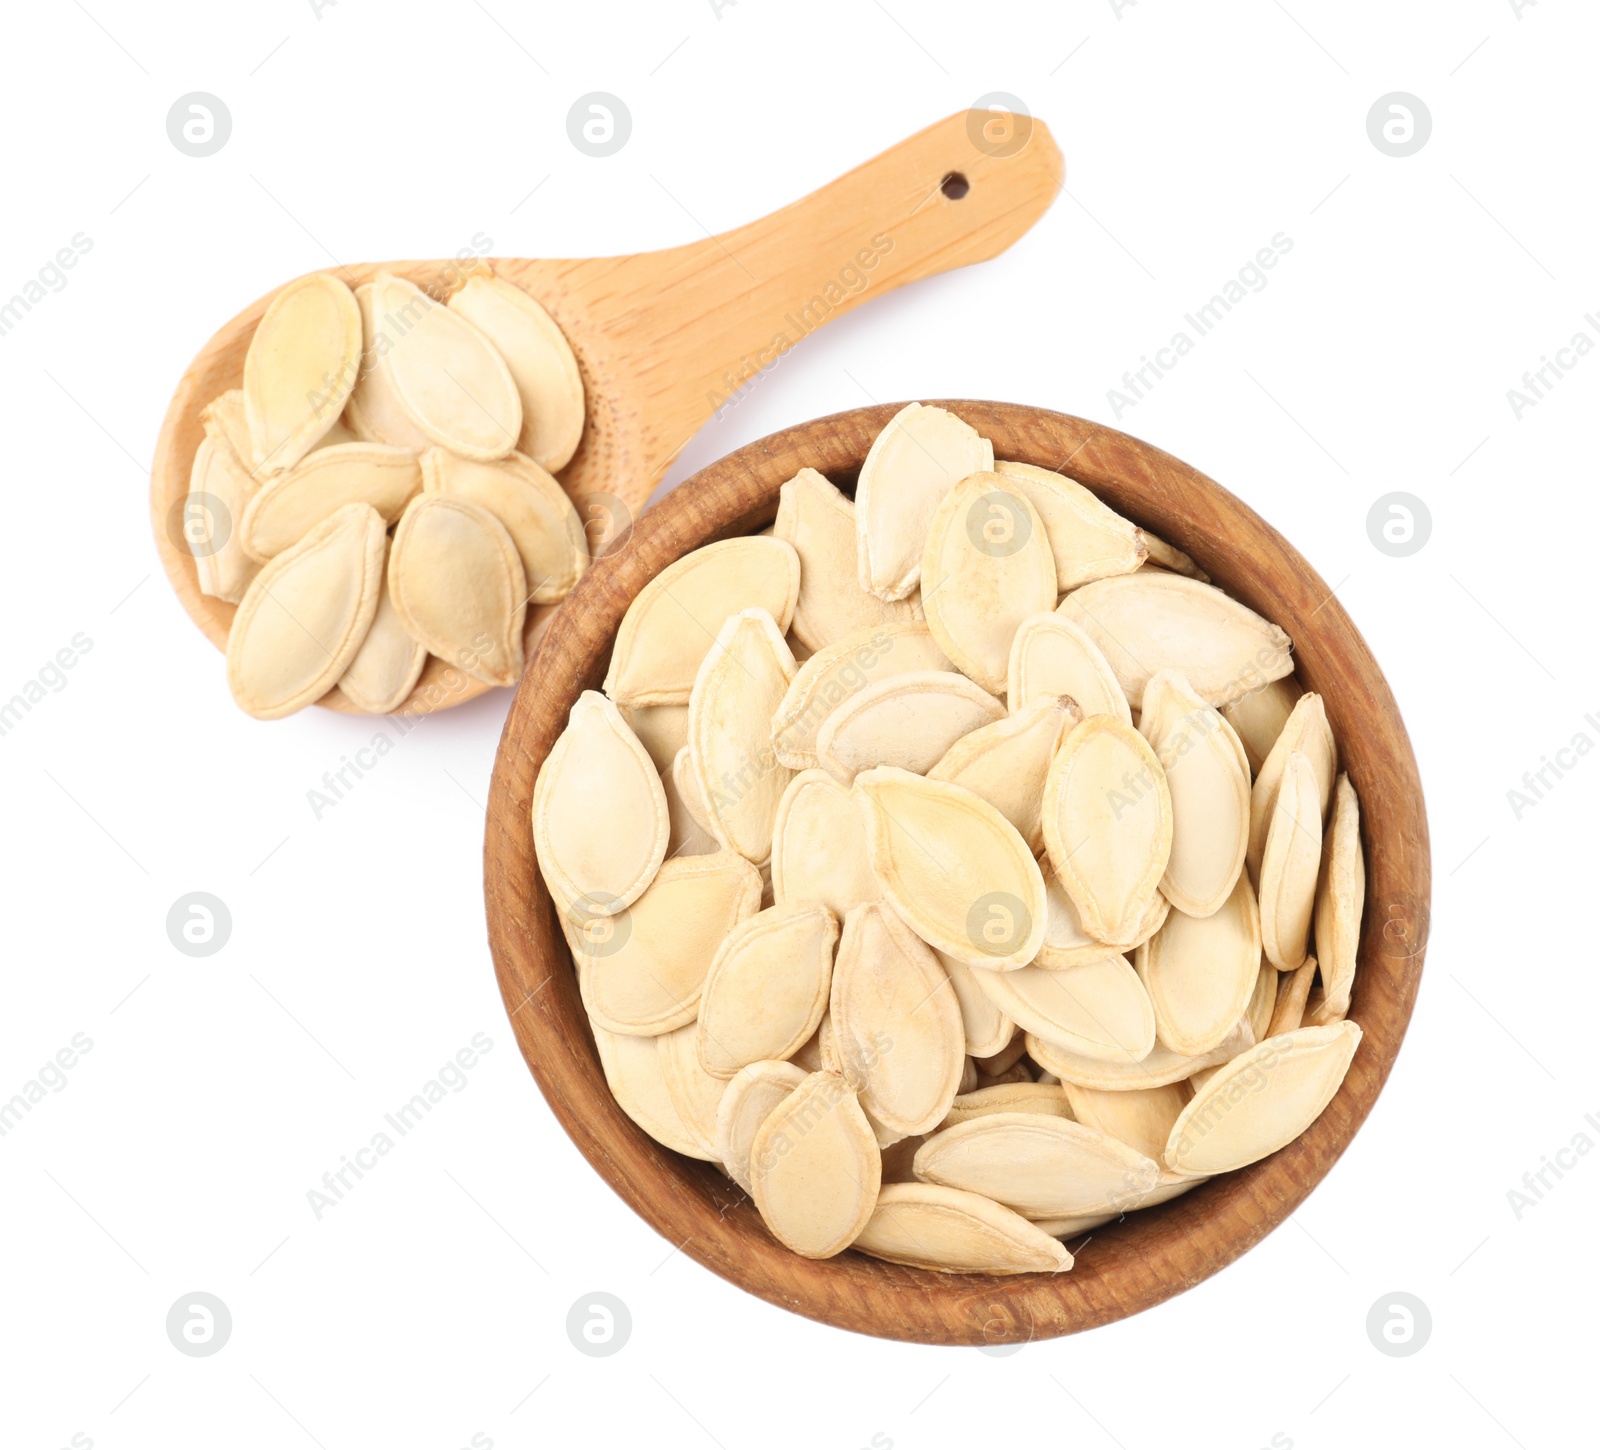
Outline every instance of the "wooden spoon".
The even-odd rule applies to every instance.
[[[1021,236],[1051,204],[1063,180],[1061,155],[1043,122],[1026,120],[997,145],[991,112],[952,114],[808,196],[754,223],[683,246],[631,256],[569,260],[493,259],[494,272],[532,293],[560,325],[577,355],[586,391],[587,415],[582,442],[560,480],[589,526],[598,525],[602,545],[625,531],[683,446],[732,393],[822,324],[905,283],[998,255]],[[248,343],[274,292],[241,312],[214,335],[180,379],[159,437],[152,469],[151,520],[162,563],[187,612],[212,643],[224,650],[235,606],[200,593],[194,561],[182,539],[181,514],[201,436],[200,410],[219,394],[240,386]],[[490,688],[434,657],[399,713],[415,715],[463,703]],[[455,259],[350,265],[336,271],[353,288],[386,269],[442,297],[462,266]],[[350,713],[354,708],[334,690],[320,704]]]

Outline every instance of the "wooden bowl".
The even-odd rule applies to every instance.
[[[1092,422],[1031,407],[958,400],[941,402],[993,441],[996,457],[1068,471],[1118,511],[1188,552],[1218,585],[1290,632],[1303,685],[1322,694],[1342,758],[1360,797],[1369,885],[1351,1015],[1365,1034],[1347,1077],[1328,1109],[1301,1138],[1257,1165],[1213,1179],[1184,1196],[1099,1229],[1070,1273],[1005,1277],[934,1273],[887,1264],[850,1251],[827,1262],[799,1258],[770,1236],[746,1195],[709,1164],[681,1157],[655,1143],[627,1118],[608,1091],[582,1006],[572,963],[535,862],[529,817],[535,778],[581,690],[600,687],[617,625],[637,592],[669,563],[706,542],[759,529],[774,519],[780,485],[809,464],[848,490],[875,436],[901,404],[861,408],[793,427],[746,446],[696,474],[641,516],[629,541],[597,563],[556,616],[520,685],[503,734],[491,787],[485,840],[485,888],[490,940],[502,994],[524,1056],[553,1111],[590,1162],[646,1221],[700,1264],[770,1302],[842,1328],[894,1339],[937,1344],[1006,1344],[1076,1332],[1141,1311],[1200,1282],[1243,1254],[1290,1214],[1329,1170],[1372,1108],[1399,1050],[1416,998],[1428,928],[1430,877],[1427,824],[1418,770],[1395,700],[1370,651],[1330,589],[1293,547],[1239,500],[1191,467],[1148,444]]]

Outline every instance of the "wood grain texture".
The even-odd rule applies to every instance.
[[[862,303],[912,281],[996,256],[1024,234],[1053,201],[1062,183],[1062,157],[1044,124],[1034,119],[1025,147],[1004,156],[980,144],[977,113],[961,112],[942,120],[800,200],[748,225],[679,247],[631,256],[569,260],[488,259],[496,273],[534,295],[559,324],[576,353],[586,392],[587,418],[578,451],[559,479],[587,521],[639,511],[688,440],[734,392],[811,332]],[[159,437],[152,470],[151,522],[163,567],[190,617],[213,644],[224,650],[235,607],[199,593],[194,561],[175,526],[201,436],[200,410],[216,396],[240,385],[249,341],[276,289],[237,315],[211,338],[179,381]],[[397,713],[422,714],[461,703],[491,688],[431,657],[414,692]],[[353,288],[386,269],[443,298],[451,289],[462,263],[437,260],[354,264],[333,269]],[[956,172],[970,187],[958,200],[944,195],[940,181]],[[335,692],[318,703],[347,712],[353,708]]]
[[[1369,889],[1351,1017],[1363,1027],[1364,1038],[1340,1093],[1308,1133],[1270,1158],[1098,1231],[1070,1273],[1006,1278],[936,1274],[885,1264],[852,1252],[821,1263],[798,1258],[775,1242],[744,1195],[708,1164],[683,1159],[653,1142],[625,1116],[607,1091],[569,958],[533,856],[529,814],[535,777],[581,690],[600,687],[616,627],[632,598],[667,564],[706,542],[762,527],[775,516],[779,486],[807,464],[849,489],[873,438],[902,404],[855,410],[786,430],[738,450],[688,480],[642,516],[630,540],[597,563],[555,618],[508,715],[492,782],[485,839],[485,893],[491,944],[502,994],[524,1056],[555,1114],[590,1161],[624,1199],[669,1241],[718,1274],[775,1304],[843,1328],[895,1339],[941,1344],[1001,1344],[1045,1338],[1098,1326],[1150,1307],[1221,1270],[1283,1221],[1331,1168],[1372,1108],[1398,1052],[1417,994],[1428,929],[1431,860],[1420,778],[1397,704],[1368,648],[1332,592],[1288,542],[1221,486],[1159,449],[1097,424],[1040,409],[960,400],[941,402],[993,440],[996,457],[1067,470],[1126,516],[1186,550],[1222,587],[1290,632],[1302,683],[1321,694],[1360,802]]]

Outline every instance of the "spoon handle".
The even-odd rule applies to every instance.
[[[619,357],[627,358],[649,442],[644,462],[652,488],[690,437],[740,389],[823,324],[906,283],[998,255],[1026,232],[1052,203],[1064,180],[1061,154],[1043,121],[1002,112],[964,111],[943,119],[803,198],[752,223],[683,247],[628,257],[594,259],[569,265],[564,283],[586,297],[590,322],[606,332]]]

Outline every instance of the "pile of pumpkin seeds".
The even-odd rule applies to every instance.
[[[847,1249],[925,1269],[1003,1274],[1071,1268],[1065,1240],[1273,1153],[1309,1128],[1338,1090],[1362,1034],[1347,1018],[1365,890],[1357,804],[1318,695],[1300,690],[1285,632],[1211,585],[1187,556],[1133,525],[1064,474],[994,459],[991,443],[951,412],[912,403],[878,435],[851,499],[811,468],[785,483],[773,529],[691,551],[641,590],[618,628],[603,690],[583,693],[537,779],[531,822],[538,861],[569,944],[606,1081],[625,1114],[666,1148],[715,1163],[751,1196],[772,1234],[797,1254],[822,1259]]]
[[[575,357],[557,325],[534,298],[479,264],[459,275],[444,301],[387,272],[354,290],[329,273],[303,277],[276,294],[251,339],[241,387],[206,406],[182,521],[202,593],[237,605],[227,643],[227,678],[237,704],[258,719],[282,719],[336,690],[359,711],[387,714],[407,701],[431,653],[477,681],[513,684],[553,605],[567,595],[589,563],[588,541],[576,510],[553,476],[570,461],[584,430],[584,391]]]

